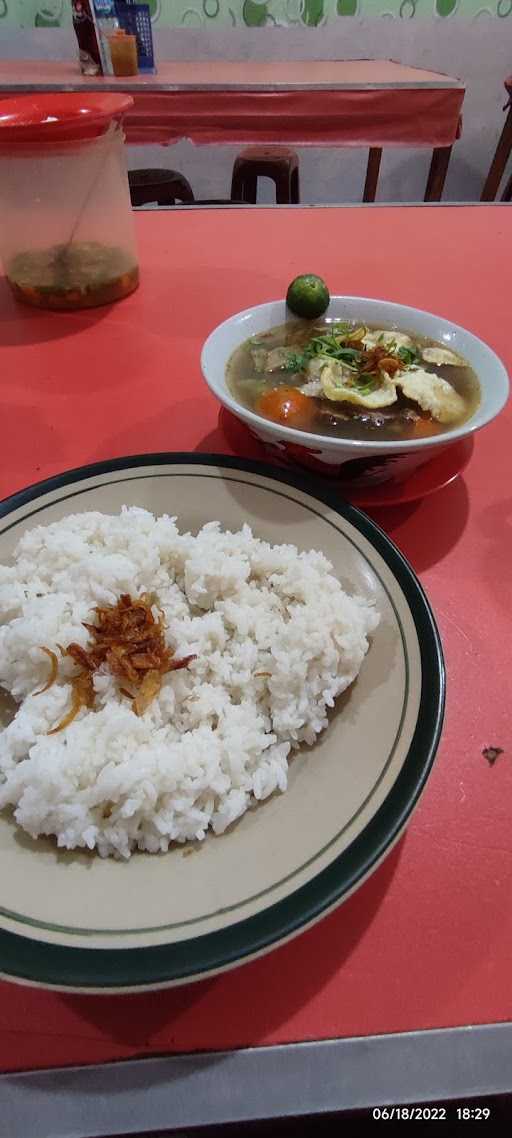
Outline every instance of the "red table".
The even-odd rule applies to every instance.
[[[125,79],[81,76],[76,62],[5,60],[0,61],[0,96],[40,90],[127,90],[134,98],[134,110],[126,119],[127,142],[169,144],[185,137],[197,143],[285,142],[300,145],[370,147],[364,200],[374,201],[383,146],[433,147],[433,156],[424,199],[440,200],[453,144],[459,135],[464,86],[458,79],[384,60],[328,61],[179,61],[159,63],[158,74]]]
[[[67,996],[3,984],[0,990],[0,1068],[4,1071],[93,1063],[129,1057],[397,1033],[509,1020],[512,1012],[512,828],[510,822],[512,760],[510,708],[512,661],[510,629],[512,537],[511,412],[509,407],[478,439],[465,475],[429,499],[374,515],[412,562],[429,594],[441,629],[449,672],[447,718],[437,765],[406,835],[372,878],[336,912],[307,933],[264,958],[208,982],[159,993],[121,997]],[[290,278],[309,267],[326,277],[333,292],[373,295],[435,310],[473,329],[512,366],[510,323],[512,213],[502,206],[474,207],[301,209],[146,212],[136,215],[142,276],[140,291],[113,307],[80,314],[45,314],[18,306],[0,282],[2,461],[0,489],[3,495],[60,470],[108,457],[160,450],[229,451],[216,404],[200,378],[199,351],[205,337],[215,324],[237,309],[281,296]],[[505,750],[492,767],[481,754],[489,744]],[[486,1086],[482,1064],[474,1085]]]

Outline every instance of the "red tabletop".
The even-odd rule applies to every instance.
[[[376,873],[341,908],[304,935],[258,961],[210,981],[154,994],[115,997],[69,996],[6,984],[0,985],[0,1068],[6,1070],[103,1061],[134,1055],[212,1049],[501,1021],[512,1016],[512,833],[509,801],[512,789],[511,704],[512,411],[509,407],[476,441],[474,454],[464,476],[428,499],[374,515],[413,563],[434,606],[444,642],[448,674],[447,717],[438,762],[406,835]],[[212,326],[237,309],[281,296],[293,275],[310,268],[326,277],[332,292],[373,295],[431,309],[465,325],[482,337],[512,366],[510,323],[512,213],[502,206],[476,207],[360,208],[150,212],[136,216],[142,273],[140,291],[117,305],[83,314],[43,314],[17,306],[0,281],[2,460],[1,491],[5,494],[62,469],[113,456],[160,450],[230,451],[215,401],[201,381],[199,347]],[[481,753],[490,744],[505,750],[492,767]]]
[[[458,135],[465,86],[455,78],[386,60],[326,61],[171,61],[159,63],[157,74],[125,79],[81,76],[77,62],[5,60],[0,61],[0,96],[30,90],[130,90],[135,106],[126,119],[127,140],[132,143],[170,143],[186,137],[197,143],[286,142],[307,145],[450,147]]]

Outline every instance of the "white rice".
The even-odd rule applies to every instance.
[[[0,808],[13,807],[17,822],[33,837],[55,834],[59,847],[95,849],[100,855],[128,858],[133,850],[166,851],[171,843],[204,838],[209,827],[219,835],[252,804],[286,788],[289,752],[301,743],[312,744],[327,724],[327,711],[357,675],[379,618],[370,601],[346,595],[322,552],[301,552],[291,545],[273,546],[255,537],[247,525],[239,533],[223,532],[218,522],[210,522],[196,535],[179,532],[174,519],[131,507],[114,516],[88,512],[25,533],[16,550],[13,567],[0,566],[0,683],[20,703],[15,718],[0,734]],[[71,706],[68,678],[77,671],[70,659],[59,663],[59,679],[46,693],[33,698],[49,677],[49,661],[41,645],[58,653],[58,644],[90,643],[82,622],[94,620],[94,605],[115,604],[121,593],[154,593],[166,618],[168,643],[178,656],[198,655],[188,668],[165,675],[161,691],[141,718],[137,717],[108,670],[95,673],[95,709],[84,709],[61,734],[47,736]]]

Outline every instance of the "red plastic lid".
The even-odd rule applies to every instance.
[[[98,137],[104,133],[113,119],[120,119],[133,105],[133,98],[127,94],[103,93],[57,93],[28,95],[0,101],[0,145],[24,143],[42,143],[76,141]]]

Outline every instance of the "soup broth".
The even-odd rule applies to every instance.
[[[237,348],[228,362],[226,375],[229,389],[239,403],[261,416],[286,426],[324,436],[377,441],[416,440],[437,435],[461,425],[473,414],[480,400],[480,388],[476,374],[467,361],[439,342],[390,327],[348,324],[328,319],[323,321],[291,321],[250,338]]]

